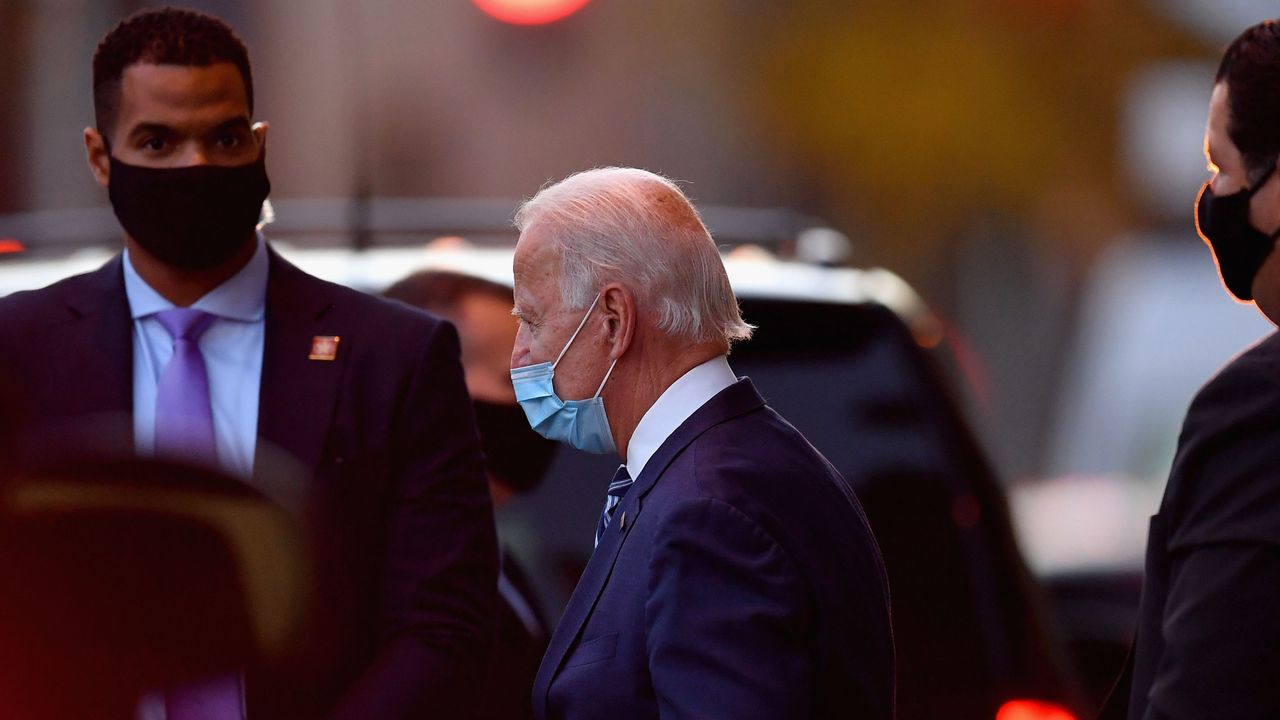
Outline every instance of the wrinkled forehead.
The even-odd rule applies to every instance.
[[[517,307],[536,307],[544,313],[554,308],[548,305],[551,301],[558,303],[560,299],[559,282],[561,272],[559,251],[550,224],[540,222],[528,226],[521,234],[516,246],[513,262],[514,282],[514,291]]]

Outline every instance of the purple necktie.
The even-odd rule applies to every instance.
[[[157,313],[156,317],[174,340],[172,357],[160,374],[157,385],[155,424],[155,450],[157,455],[183,458],[207,464],[216,463],[216,446],[206,368],[198,343],[200,337],[216,318],[212,314],[189,308],[174,308]]]
[[[157,455],[173,457],[215,466],[217,455],[206,366],[198,344],[199,339],[216,318],[209,313],[189,308],[175,308],[157,313],[156,317],[173,338],[173,354],[158,378],[155,420],[155,450]],[[233,673],[169,688],[165,693],[166,720],[243,720],[240,675]]]

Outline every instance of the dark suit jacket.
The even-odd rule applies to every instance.
[[[272,460],[282,455],[303,472],[307,512],[322,556],[317,597],[304,637],[310,642],[287,669],[246,678],[250,713],[259,717],[410,717],[423,706],[437,712],[462,702],[488,648],[495,597],[497,555],[492,515],[478,442],[458,360],[458,341],[451,325],[401,305],[389,303],[307,275],[271,252],[254,483],[270,484],[281,467]],[[132,449],[132,327],[119,258],[100,269],[44,288],[0,298],[0,357],[20,386],[22,426],[29,437],[53,437],[52,447],[92,425],[99,440],[120,451]],[[307,359],[315,335],[341,337],[334,361]]]
[[[891,718],[894,700],[894,663],[885,575],[877,548],[855,497],[834,468],[788,423],[766,406],[750,381],[744,379],[718,394],[690,417],[657,450],[617,508],[554,633],[534,686],[534,710],[538,719],[753,718]]]
[[[1175,718],[1230,718],[1234,720],[1280,717],[1280,610],[1276,607],[1280,592],[1280,334],[1273,334],[1232,361],[1197,394],[1186,416],[1172,470],[1159,513],[1151,518],[1138,630],[1125,683],[1131,684],[1127,716],[1136,720]],[[1104,717],[1122,717],[1123,692],[1117,692],[1105,712]]]
[[[530,695],[533,682],[548,641],[547,624],[540,610],[536,592],[522,568],[507,552],[502,554],[502,572],[493,651],[481,696],[465,716],[471,720],[528,720],[533,717]],[[522,607],[516,610],[516,602]]]

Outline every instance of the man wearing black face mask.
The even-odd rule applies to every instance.
[[[462,358],[468,389],[472,397],[490,479],[490,490],[497,508],[515,495],[532,490],[542,481],[557,445],[537,434],[529,425],[524,412],[516,402],[509,372],[510,349],[514,343],[517,325],[511,314],[514,300],[511,289],[477,277],[450,272],[429,270],[412,274],[389,287],[384,295],[432,312],[456,324],[462,345]],[[533,717],[530,699],[533,683],[550,635],[533,587],[520,566],[504,551],[499,579],[499,607],[496,642],[483,698],[468,717],[478,720],[516,720]]]
[[[1197,394],[1188,412],[1160,511],[1151,519],[1139,622],[1130,662],[1103,712],[1103,718],[1280,718],[1280,690],[1274,675],[1280,664],[1280,614],[1274,610],[1280,584],[1280,335],[1274,333],[1233,360]],[[1201,192],[1196,211],[1197,229],[1212,249],[1226,288],[1240,301],[1251,301],[1273,322],[1280,322],[1280,254],[1274,251],[1280,223],[1280,21],[1267,21],[1248,29],[1229,46],[1220,64],[1210,102],[1205,147],[1213,176]]]
[[[246,666],[148,694],[139,711],[146,718],[338,717],[363,718],[453,717],[473,700],[474,682],[487,656],[496,599],[496,550],[490,501],[453,326],[422,313],[312,278],[281,259],[254,228],[270,188],[265,169],[266,123],[252,123],[253,87],[246,48],[224,22],[200,13],[166,8],[144,11],[125,20],[103,37],[93,61],[96,126],[83,132],[88,161],[124,229],[124,252],[96,272],[0,300],[0,353],[22,390],[22,431],[55,446],[90,424],[114,449],[212,463],[262,489],[279,483],[280,467],[298,468],[304,508],[325,561],[317,570],[318,589],[296,664],[266,673]]]

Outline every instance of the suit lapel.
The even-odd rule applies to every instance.
[[[345,329],[336,325],[327,285],[305,274],[269,249],[270,265],[266,305],[264,351],[261,384],[259,395],[258,448],[255,454],[254,476],[271,472],[277,459],[274,451],[281,450],[304,467],[308,473],[314,472],[320,461],[335,405],[339,383],[349,350],[350,338],[342,338],[334,360],[310,359],[312,347],[316,337],[343,336]]]
[[[744,378],[715,396],[693,414],[668,437],[645,465],[644,469],[615,511],[612,522],[593,553],[552,637],[535,681],[534,698],[538,718],[545,718],[550,684],[566,659],[568,650],[579,637],[611,574],[621,547],[642,510],[644,497],[652,489],[674,459],[695,439],[714,425],[763,406],[764,402],[749,379]]]
[[[133,408],[133,354],[132,325],[127,296],[124,288],[122,256],[118,255],[99,269],[89,274],[66,297],[66,318],[56,318],[50,332],[63,337],[54,345],[57,354],[50,360],[52,368],[67,368],[48,375],[61,385],[58,393],[67,417],[97,417],[106,421],[101,429],[107,433],[106,441],[116,449],[133,448],[132,412]]]
[[[620,549],[635,522],[629,521],[619,530],[618,525],[624,512],[632,519],[638,510],[638,503],[633,503],[629,496],[619,505],[614,516],[615,520],[601,538],[580,578],[578,583],[552,636],[535,680],[534,697],[537,717],[545,719],[547,696],[551,681],[564,662],[568,649],[578,637],[612,571]]]

